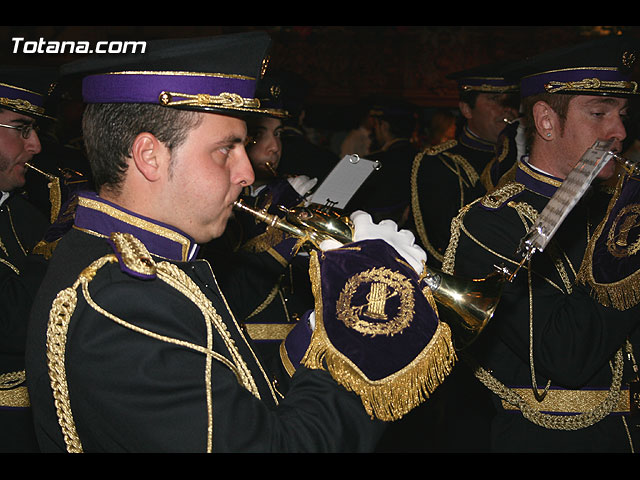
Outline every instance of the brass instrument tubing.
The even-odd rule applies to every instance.
[[[273,167],[270,162],[265,162],[266,167],[268,168],[274,177],[277,177],[277,173],[275,169]]]
[[[25,166],[43,175],[49,179],[53,179],[55,178],[54,176],[47,173],[34,166],[29,163],[25,163]]]

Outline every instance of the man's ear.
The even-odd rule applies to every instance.
[[[153,134],[146,132],[141,132],[134,140],[131,151],[131,156],[136,169],[143,176],[149,181],[155,181],[159,179],[161,175],[164,158],[168,153],[168,149]]]
[[[459,105],[459,109],[461,113],[464,118],[468,119],[472,118],[472,110],[469,104],[461,101],[458,105]]]
[[[545,140],[551,140],[560,133],[560,125],[557,113],[544,101],[538,101],[533,107],[533,116],[534,122],[538,135]]]

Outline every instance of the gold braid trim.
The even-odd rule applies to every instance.
[[[598,422],[615,410],[619,404],[624,362],[623,348],[616,353],[611,387],[605,399],[597,406],[587,411],[577,415],[562,415],[542,413],[535,405],[531,405],[513,389],[506,386],[498,380],[488,371],[478,365],[474,358],[467,353],[460,353],[461,359],[470,366],[476,377],[491,391],[504,401],[520,410],[525,418],[536,425],[549,429],[564,430],[575,430],[588,427]],[[453,274],[457,249],[461,231],[464,230],[463,218],[473,204],[483,199],[478,199],[461,210],[458,216],[453,219],[451,240],[447,249],[442,269],[446,273]],[[537,212],[525,203],[509,202],[509,206],[515,209],[526,227],[527,223],[525,219],[533,222],[537,216]],[[543,399],[549,387],[548,383],[540,398],[537,389],[533,391],[535,398]],[[510,198],[508,191],[518,191],[513,185],[500,192]],[[496,207],[502,195],[500,194],[488,203]],[[532,371],[532,379],[536,380],[533,374],[533,359],[530,355],[530,367]],[[489,249],[474,239],[477,244],[490,251]],[[559,270],[561,276],[566,283],[565,278]]]
[[[245,319],[249,319],[257,315],[269,306],[276,297],[280,291],[280,280],[272,289],[263,302],[251,313]]]
[[[112,234],[112,239],[123,254],[123,261],[138,271],[150,272],[155,271],[157,278],[178,290],[195,304],[202,312],[207,330],[207,345],[203,346],[158,334],[130,323],[108,312],[93,301],[89,291],[89,284],[99,269],[106,264],[118,262],[116,255],[110,254],[95,261],[84,270],[73,285],[59,292],[52,304],[47,330],[47,354],[49,373],[57,415],[68,453],[76,453],[84,451],[76,429],[71,408],[66,376],[65,362],[66,340],[69,325],[77,304],[77,289],[80,288],[88,305],[101,314],[126,328],[158,340],[188,348],[206,355],[206,363],[204,377],[207,395],[208,431],[207,451],[212,451],[213,443],[213,422],[211,384],[211,363],[214,359],[224,364],[233,371],[239,383],[257,398],[261,398],[249,369],[241,356],[222,319],[211,302],[187,274],[170,262],[154,263],[143,244],[129,234]],[[213,339],[212,326],[216,328],[231,355],[231,361],[213,350]]]
[[[108,255],[94,262],[82,272],[72,287],[66,288],[59,292],[53,302],[49,315],[49,321],[47,327],[47,359],[50,379],[58,421],[61,427],[64,440],[69,453],[78,453],[83,451],[82,445],[76,430],[71,408],[66,376],[65,362],[66,344],[66,337],[70,321],[77,303],[77,295],[76,290],[81,283],[89,282],[101,266],[109,262],[116,262],[117,258],[113,255]]]
[[[493,166],[496,162],[499,164],[505,159],[509,150],[509,140],[507,136],[503,140],[503,147],[501,150],[500,155],[493,157],[485,167],[480,175],[480,179],[481,183],[485,188],[487,192],[489,192],[498,187],[496,183],[495,186],[491,177],[491,170]],[[498,179],[499,184],[500,179]]]
[[[280,229],[266,227],[268,228],[261,234],[248,240],[242,247],[242,249],[252,253],[260,253],[268,250],[279,243],[284,240],[285,235]]]
[[[30,402],[27,387],[23,385],[26,378],[24,369],[19,371],[0,374],[0,406],[7,407],[30,407]]]
[[[551,81],[545,85],[545,90],[549,93],[554,93],[561,92],[565,90],[583,90],[588,92],[625,93],[627,92],[635,94],[638,89],[638,84],[634,81],[607,81],[596,78],[586,78],[579,81],[567,82]]]
[[[477,183],[479,176],[476,171],[466,159],[459,155],[446,152],[449,149],[457,145],[457,140],[450,140],[439,145],[426,148],[415,156],[412,166],[410,186],[411,190],[411,204],[415,227],[421,242],[429,254],[439,262],[443,262],[444,258],[442,254],[436,250],[429,240],[424,223],[420,204],[417,179],[420,166],[424,156],[434,156],[442,153],[445,156],[453,160],[454,166],[451,166],[442,159],[443,163],[458,177],[460,185],[460,206],[465,205],[463,184],[465,183],[460,171],[460,167],[464,170],[472,186]]]
[[[402,369],[383,379],[374,381],[368,379],[358,367],[332,345],[325,330],[322,315],[322,305],[319,264],[316,252],[312,252],[310,270],[313,290],[316,300],[316,325],[312,335],[310,344],[301,362],[305,367],[313,369],[326,369],[338,383],[359,396],[367,413],[372,417],[385,421],[398,420],[411,410],[425,401],[442,382],[451,371],[457,358],[452,342],[450,329],[446,323],[440,322],[430,342],[414,360]]]
[[[601,222],[596,229],[588,245],[576,279],[579,283],[590,286],[594,297],[600,304],[620,310],[626,310],[635,306],[640,302],[640,270],[633,273],[627,277],[618,281],[606,284],[597,282],[593,275],[593,266],[592,262],[596,243],[602,234],[605,226],[622,188],[624,176],[621,179],[616,186],[615,192],[611,200],[606,214]]]
[[[54,175],[47,173],[40,169],[29,163],[28,167],[46,177],[49,181],[48,185],[49,191],[49,197],[51,206],[50,217],[50,223],[54,223],[59,213],[61,207],[62,201],[61,185],[60,178]]]
[[[472,187],[479,181],[480,176],[472,165],[463,157],[461,155],[445,152],[442,154],[453,160],[456,166],[462,167],[468,178]]]
[[[0,104],[9,108],[15,108],[20,110],[42,115],[46,111],[42,106],[35,105],[28,101],[23,99],[11,99],[4,97],[0,97]]]
[[[623,350],[622,348],[615,354],[615,365],[613,369],[612,383],[606,398],[596,407],[580,414],[572,415],[547,414],[540,412],[539,408],[526,402],[524,398],[516,392],[503,384],[491,375],[488,371],[477,365],[471,357],[461,354],[462,359],[471,366],[476,376],[486,387],[503,400],[519,409],[525,418],[531,422],[546,429],[563,430],[577,430],[591,426],[600,421],[614,411],[618,405],[620,400],[623,368]]]
[[[20,273],[19,269],[9,262],[7,260],[0,258],[0,264],[4,264],[5,265],[9,268],[15,273],[19,275]]]
[[[442,262],[443,258],[441,254],[436,250],[430,242],[426,233],[420,203],[417,181],[418,173],[422,159],[426,151],[418,153],[414,159],[412,166],[410,186],[411,190],[411,203],[415,228],[424,247],[429,253],[432,256],[440,262]]]
[[[442,264],[442,272],[452,275],[454,271],[455,259],[461,231],[463,226],[463,219],[467,212],[471,209],[473,205],[482,199],[476,199],[476,200],[467,205],[460,210],[457,216],[452,219],[450,230],[450,240],[446,250],[445,251],[444,260]]]

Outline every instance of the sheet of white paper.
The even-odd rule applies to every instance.
[[[357,155],[345,155],[329,174],[323,182],[310,197],[309,202],[324,205],[329,205],[335,208],[344,208],[352,197],[372,172],[377,169],[381,168],[380,162],[362,158]]]

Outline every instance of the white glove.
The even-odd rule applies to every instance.
[[[290,177],[286,178],[292,187],[300,196],[304,196],[314,187],[318,180],[317,178],[310,178],[304,175],[297,175],[299,176]]]
[[[351,214],[351,219],[354,225],[354,242],[370,239],[382,239],[395,249],[414,269],[418,274],[422,273],[427,257],[426,253],[422,248],[415,244],[415,237],[411,231],[403,229],[398,231],[396,222],[389,220],[383,220],[378,224],[374,224],[369,214],[363,211],[356,211]],[[343,245],[339,242],[332,239],[321,242],[319,246],[322,251],[338,248]]]

